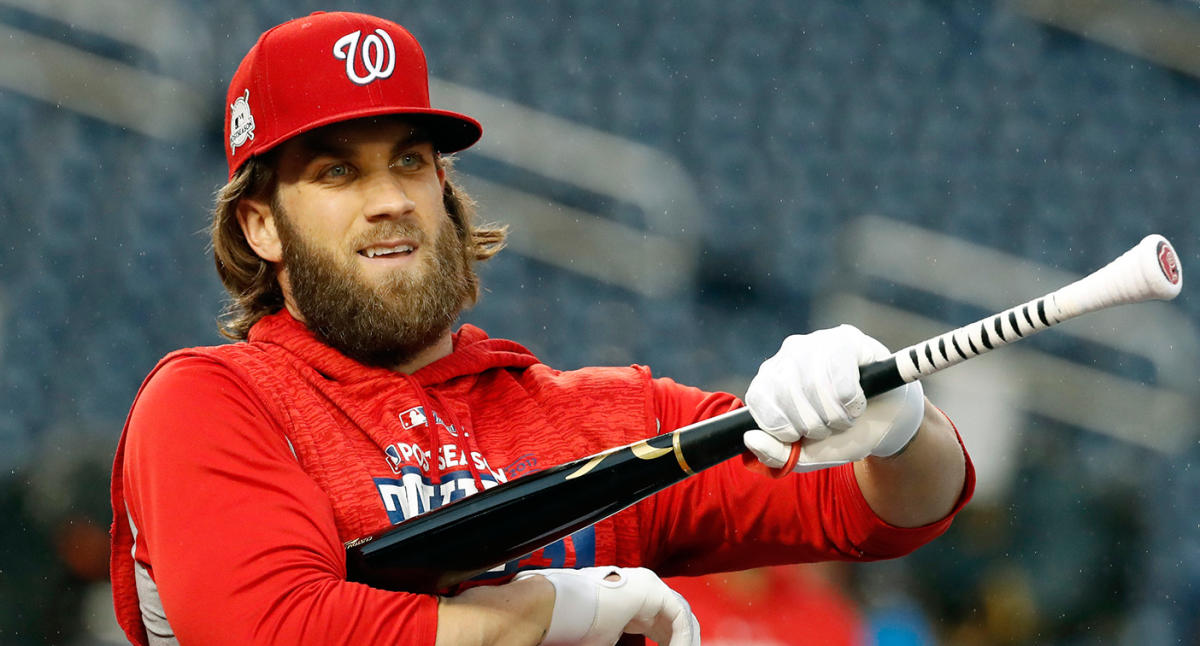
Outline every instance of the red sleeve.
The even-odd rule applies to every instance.
[[[211,360],[192,357],[169,362],[151,378],[136,401],[127,430],[124,469],[126,506],[137,529],[137,560],[150,565],[168,621],[181,643],[224,644],[433,644],[436,633],[436,597],[388,592],[345,581],[344,546],[337,536],[331,505],[323,492],[299,467],[279,426],[232,372]]]
[[[882,521],[871,509],[862,494],[850,464],[775,480],[748,470],[737,460],[730,460],[661,492],[641,506],[640,517],[646,563],[662,576],[692,575],[778,564],[827,560],[870,560],[896,557],[909,553],[944,532],[973,491],[974,471],[968,457],[965,487],[955,508],[943,520],[919,528],[900,528]],[[673,429],[740,407],[742,403],[733,395],[708,393],[664,379],[655,379],[652,388],[663,431]]]

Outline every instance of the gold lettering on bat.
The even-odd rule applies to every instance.
[[[656,448],[649,445],[647,439],[630,446],[631,450],[637,458],[645,460],[651,460],[671,452],[671,448]]]
[[[609,453],[608,452],[595,456],[577,470],[566,477],[565,480],[569,480],[583,476],[589,472],[602,462]]]
[[[685,464],[677,448],[656,448],[649,445],[646,439],[628,447],[635,457],[644,460],[652,460],[667,454],[675,450],[681,464]],[[565,477],[565,481],[581,477],[592,471],[597,466],[609,455],[618,450],[608,451],[593,457],[571,474]],[[685,471],[690,472],[685,465]]]

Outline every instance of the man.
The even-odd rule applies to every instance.
[[[674,645],[699,643],[699,630],[686,603],[657,578],[788,562],[886,558],[905,554],[941,533],[971,494],[973,473],[952,427],[914,384],[866,403],[857,384],[857,366],[887,354],[879,343],[848,326],[787,339],[777,355],[763,364],[746,397],[761,430],[747,433],[746,444],[766,466],[781,467],[799,441],[798,474],[771,481],[733,462],[720,465],[479,581],[461,594],[440,596],[389,592],[345,581],[344,543],[516,476],[529,465],[550,466],[738,408],[739,399],[654,378],[642,367],[554,371],[520,346],[467,325],[451,329],[461,308],[475,302],[479,285],[472,266],[503,246],[504,230],[475,226],[471,202],[453,182],[445,155],[471,146],[482,134],[473,118],[429,106],[424,56],[417,42],[399,24],[362,14],[320,13],[279,25],[259,38],[232,79],[226,109],[226,150],[230,174],[214,212],[213,245],[219,274],[234,299],[222,329],[240,343],[178,351],[161,361],[139,391],[117,452],[113,478],[114,538],[112,573],[118,617],[135,643],[612,644],[626,632]]]

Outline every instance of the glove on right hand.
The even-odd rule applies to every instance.
[[[644,568],[590,567],[578,569],[544,569],[519,572],[514,581],[537,575],[543,576],[555,586],[556,594],[551,622],[541,646],[613,646],[623,633],[641,634],[664,646],[700,646],[699,624],[685,599],[662,582],[654,572]],[[617,580],[608,580],[609,575],[615,575]]]
[[[801,442],[801,451],[793,471],[802,472],[853,462],[871,455],[890,456],[903,449],[919,429],[924,413],[924,395],[920,382],[912,382],[867,401],[859,383],[859,366],[889,357],[890,353],[883,344],[850,325],[842,325],[835,328],[787,337],[777,354],[763,363],[747,391],[745,402],[760,429],[746,432],[743,438],[747,446],[767,467],[778,468],[786,463],[794,442]]]

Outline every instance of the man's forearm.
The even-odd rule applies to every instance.
[[[550,622],[555,601],[555,587],[543,577],[533,577],[503,585],[472,588],[454,597],[444,597],[439,600],[436,646],[470,646],[494,644],[498,646],[535,646],[540,643]]]
[[[916,527],[935,522],[945,517],[953,508],[962,492],[966,471],[964,455],[953,428],[944,414],[926,400],[924,419],[919,430],[907,447],[899,454],[885,458],[869,457],[854,464],[855,474],[862,492],[871,509],[884,521],[899,527]]]

